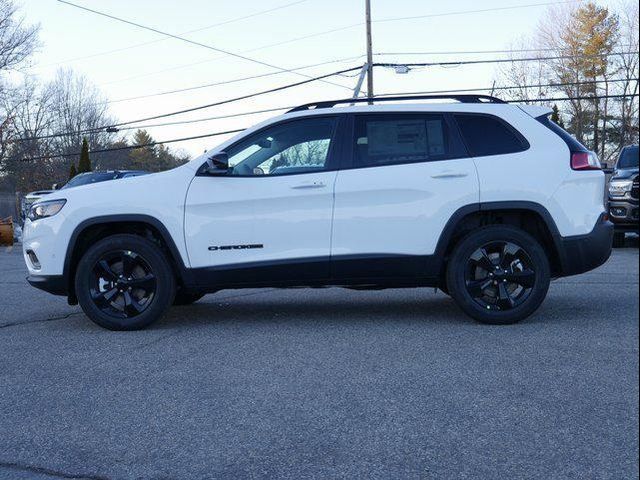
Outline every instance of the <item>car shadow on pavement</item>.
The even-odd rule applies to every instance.
[[[369,294],[358,299],[358,292],[336,299],[329,295],[325,298],[319,293],[313,292],[313,298],[308,298],[308,294],[304,294],[298,299],[289,295],[283,298],[282,292],[291,292],[291,289],[280,291],[265,291],[247,295],[243,298],[234,295],[216,298],[216,294],[207,296],[199,302],[189,306],[173,307],[163,319],[154,328],[172,328],[192,325],[215,324],[237,322],[244,324],[273,322],[312,323],[420,322],[453,323],[474,323],[471,319],[462,313],[451,299],[443,294],[429,298],[394,298],[390,295],[380,299],[373,299]],[[261,295],[258,300],[248,296]]]

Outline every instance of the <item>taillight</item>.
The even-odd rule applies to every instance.
[[[601,170],[602,168],[598,158],[596,154],[592,152],[571,152],[571,168],[574,170]]]

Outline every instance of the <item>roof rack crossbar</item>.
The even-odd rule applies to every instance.
[[[331,108],[341,104],[370,103],[396,101],[419,100],[448,99],[460,101],[462,103],[490,103],[503,104],[508,103],[498,98],[487,95],[461,94],[457,95],[414,95],[404,96],[353,98],[346,99],[322,101],[310,103],[298,106],[288,111],[288,113],[316,109]]]

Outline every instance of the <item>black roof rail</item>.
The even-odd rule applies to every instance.
[[[335,100],[322,101],[301,105],[292,109],[287,113],[316,109],[331,108],[341,104],[366,103],[415,100],[450,99],[458,101],[462,103],[488,103],[505,104],[507,102],[495,97],[487,95],[461,94],[454,94],[452,95],[413,95],[401,96],[354,98]]]

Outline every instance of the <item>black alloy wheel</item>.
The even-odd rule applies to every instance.
[[[536,239],[526,232],[516,227],[507,225],[490,225],[472,231],[457,243],[447,261],[446,284],[451,296],[465,313],[482,323],[503,325],[516,323],[526,318],[536,311],[546,296],[550,284],[551,270],[547,252]]]
[[[92,266],[93,280],[91,288],[91,297],[96,306],[105,314],[119,318],[132,318],[142,313],[151,303],[156,292],[157,280],[148,262],[140,255],[128,250],[119,250],[106,253]]]
[[[130,234],[116,234],[98,241],[87,250],[78,263],[75,276],[75,291],[80,305],[87,316],[98,325],[111,330],[136,330],[146,327],[160,318],[168,309],[174,300],[176,291],[176,281],[174,273],[166,255],[157,244],[145,238]]]
[[[515,308],[523,304],[530,295],[535,285],[536,277],[535,270],[531,258],[523,248],[511,242],[498,241],[486,244],[476,250],[471,256],[468,261],[465,279],[466,288],[470,296],[484,309],[504,311]]]

